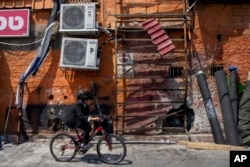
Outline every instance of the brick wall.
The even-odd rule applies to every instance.
[[[74,103],[77,94],[82,91],[91,89],[90,81],[93,80],[96,84],[98,89],[97,94],[100,104],[106,113],[111,113],[114,109],[115,96],[113,74],[113,44],[108,44],[104,47],[100,56],[100,70],[78,70],[64,69],[59,67],[60,52],[61,47],[62,35],[60,32],[56,33],[51,42],[51,49],[47,58],[42,66],[40,67],[35,76],[30,77],[25,87],[24,104],[23,104],[25,111],[27,108],[27,112],[25,115],[24,113],[26,122],[29,117],[37,118],[36,117],[42,118],[38,122],[34,121],[36,125],[42,126],[39,128],[47,128],[46,119],[48,119],[47,111],[48,113],[51,108],[57,108],[61,105],[70,105]],[[6,109],[9,105],[13,108],[15,108],[15,95],[19,79],[21,75],[26,70],[36,54],[38,49],[39,43],[25,46],[13,46],[1,44],[0,55],[1,62],[0,73],[0,95],[1,93],[0,102],[0,118],[1,126],[0,131],[2,132],[4,126]],[[51,10],[35,10],[31,12],[31,35],[27,38],[1,38],[0,42],[21,44],[34,42],[42,39],[45,29],[47,25]],[[106,40],[108,40],[108,36],[102,32],[98,37],[100,45]],[[26,127],[30,128],[29,122]],[[35,114],[32,117],[29,113]]]
[[[204,68],[207,75],[210,91],[217,113],[222,129],[223,127],[223,122],[221,112],[221,107],[219,103],[218,94],[214,77],[210,75],[210,67],[213,66],[218,65],[222,66],[229,76],[228,66],[237,66],[241,83],[245,83],[247,78],[247,74],[249,70],[249,64],[248,60],[249,54],[249,26],[250,16],[249,14],[250,4],[198,4],[195,20],[195,28],[192,35],[195,49],[197,51],[197,55],[192,55],[192,62],[191,67],[194,71],[201,68]],[[192,105],[196,115],[193,131],[194,132],[210,131],[209,125],[203,105],[200,92],[199,92],[195,75],[191,75],[192,81]]]
[[[190,71],[194,71],[199,69],[204,68],[207,75],[210,91],[215,105],[219,120],[223,128],[222,116],[214,77],[210,76],[210,67],[214,65],[222,65],[226,72],[229,65],[233,65],[239,67],[238,71],[242,84],[246,81],[249,64],[248,59],[250,38],[249,37],[250,5],[246,4],[239,5],[235,4],[198,4],[195,16],[195,26],[192,35],[194,49],[198,55],[190,54]],[[100,70],[96,71],[74,70],[64,70],[58,67],[60,55],[61,34],[57,33],[54,40],[51,51],[48,57],[35,76],[30,78],[27,84],[24,105],[31,112],[35,112],[43,118],[47,119],[47,112],[52,108],[56,108],[61,103],[67,105],[74,103],[77,92],[90,88],[90,80],[93,80],[98,86],[98,96],[103,107],[107,108],[108,112],[115,113],[116,95],[114,75],[114,69],[115,65],[113,61],[114,47],[113,43],[108,44],[104,49],[101,56]],[[14,93],[11,106],[14,107],[15,94],[20,75],[25,71],[35,55],[38,45],[34,45],[25,47],[9,46],[0,44],[0,60],[1,64],[0,69],[0,115],[1,129],[3,125],[6,109],[9,105],[12,93]],[[203,102],[194,73],[190,73],[189,80],[190,78],[189,87],[190,95],[188,99],[189,106],[195,110],[195,120],[193,128],[190,130],[194,133],[200,133],[209,132],[210,129]],[[41,39],[49,17],[51,10],[31,11],[31,37],[24,39],[0,39],[0,41],[14,43],[25,43]],[[111,3],[109,3],[109,8],[103,9],[101,6],[98,18],[103,26],[109,23],[113,23],[114,17],[106,18],[106,14],[112,13]],[[104,41],[108,37],[104,34],[100,34],[100,41]],[[41,120],[42,127],[47,128],[45,121]],[[52,93],[53,99],[48,98]],[[115,26],[111,24],[111,29]]]

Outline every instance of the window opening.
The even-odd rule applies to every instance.
[[[225,69],[222,67],[224,66],[212,66],[210,69],[210,74],[211,76],[215,76],[215,72],[221,70]]]
[[[183,69],[184,71],[183,67],[170,67],[169,70],[169,76],[172,77],[179,77],[184,76]]]

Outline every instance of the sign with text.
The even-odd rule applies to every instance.
[[[249,167],[250,161],[250,151],[230,151],[230,167]]]
[[[29,9],[13,9],[9,10],[0,10],[0,37],[24,37],[29,36],[30,18],[30,13]]]

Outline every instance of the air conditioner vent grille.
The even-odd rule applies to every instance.
[[[80,41],[65,41],[63,51],[64,55],[63,60],[63,64],[68,65],[72,64],[72,63],[76,65],[83,65],[85,64],[86,54],[86,49],[87,43],[84,41],[78,42]]]
[[[65,29],[83,29],[84,27],[84,6],[73,6],[64,9],[62,15],[62,28]]]
[[[89,4],[61,4],[60,15],[60,26],[59,31],[61,32],[65,32],[70,33],[73,35],[77,35],[90,32],[95,33],[98,31],[96,24],[96,8],[95,4],[91,3],[87,3]]]
[[[79,38],[63,37],[62,42],[61,54],[60,61],[60,66],[63,67],[79,69],[99,69],[99,62],[97,57],[98,41],[97,39]]]

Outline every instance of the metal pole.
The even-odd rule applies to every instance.
[[[5,122],[4,135],[5,136],[6,136],[6,132],[9,118],[10,108],[12,107],[10,107],[12,103],[13,93],[12,91],[11,96],[11,97],[8,109],[7,113],[7,117]]]

